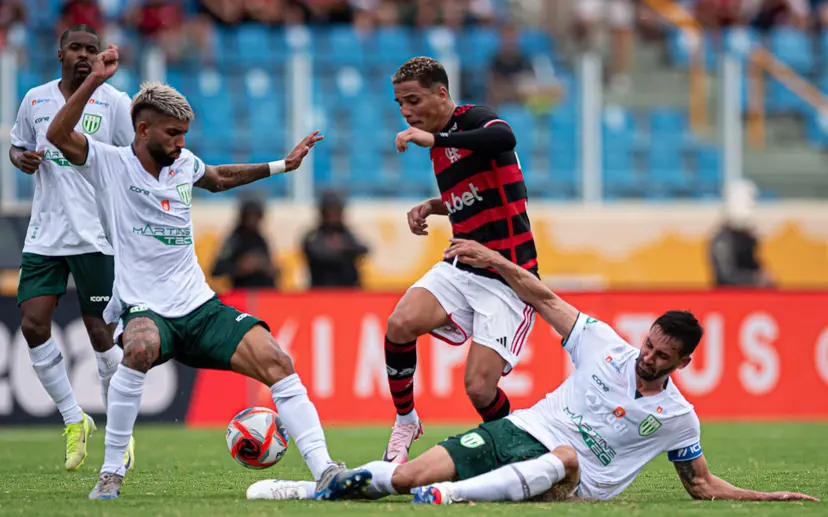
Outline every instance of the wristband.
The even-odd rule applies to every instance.
[[[276,161],[270,162],[268,164],[270,172],[270,176],[284,173],[286,170],[286,165],[285,160]]]

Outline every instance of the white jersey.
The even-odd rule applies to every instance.
[[[205,164],[188,150],[182,150],[181,155],[170,167],[163,167],[158,180],[144,169],[131,147],[116,147],[88,139],[89,149],[86,164],[77,168],[94,187],[103,207],[107,221],[112,233],[112,242],[115,252],[115,279],[112,302],[121,306],[142,306],[164,317],[178,317],[188,314],[213,297],[215,293],[208,285],[196,257],[190,211],[193,185],[205,174]]]
[[[582,481],[588,492],[584,496],[605,499],[615,497],[627,487],[646,464],[665,451],[671,461],[685,461],[701,455],[699,421],[692,406],[681,394],[671,380],[658,395],[637,397],[635,366],[639,350],[629,345],[609,325],[579,313],[578,319],[564,345],[576,367],[575,372],[553,392],[529,409],[517,411],[507,418],[551,449],[561,445],[571,445],[578,453]]]
[[[31,151],[46,150],[44,158],[34,176],[35,185],[31,216],[23,251],[48,256],[62,256],[98,252],[112,255],[113,251],[102,226],[93,188],[83,177],[79,176],[57,148],[46,139],[46,132],[55,115],[66,102],[58,87],[59,79],[30,90],[23,99],[11,135],[11,145]],[[130,113],[130,96],[105,83],[98,88],[84,109],[83,116],[75,129],[85,134],[89,139],[121,146],[130,144],[134,137]]]

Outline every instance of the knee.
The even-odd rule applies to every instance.
[[[138,318],[129,322],[124,332],[122,339],[124,346],[124,355],[122,363],[131,369],[143,372],[149,371],[154,363],[160,356],[160,335],[153,321],[148,318]]]
[[[482,375],[478,375],[470,374],[465,379],[465,390],[467,395],[475,407],[484,407],[490,404],[494,399],[497,388],[497,378],[493,381]]]
[[[569,477],[578,473],[579,471],[579,465],[577,453],[573,447],[569,446],[561,446],[554,449],[553,454],[559,458],[564,465],[565,473],[565,477]]]
[[[405,463],[396,468],[391,478],[392,485],[399,495],[407,493],[412,489],[422,485],[418,480],[420,476],[416,473],[416,468],[412,468],[410,463]]]
[[[295,373],[293,362],[291,357],[281,349],[274,347],[262,358],[260,377],[266,385],[270,386]]]
[[[417,327],[420,326],[415,315],[408,311],[395,310],[388,319],[387,326],[387,336],[390,341],[397,343],[407,343],[416,339],[427,331],[423,331]]]
[[[51,336],[51,323],[50,319],[44,315],[35,313],[27,312],[22,315],[21,330],[30,348],[36,347],[46,342]]]

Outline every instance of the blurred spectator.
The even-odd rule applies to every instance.
[[[199,11],[217,24],[231,26],[247,22],[257,22],[272,26],[292,25],[305,22],[305,14],[300,5],[295,2],[298,0],[199,0]]]
[[[607,26],[611,34],[611,59],[610,80],[612,88],[621,93],[628,92],[631,87],[630,70],[634,41],[635,6],[631,0],[575,0],[574,5],[577,19],[576,28],[577,35],[582,47],[594,50],[599,50],[603,26]]]
[[[812,5],[818,4],[822,0],[695,0],[695,13],[700,22],[707,28],[717,29],[733,26],[752,26],[762,30],[767,30],[778,25],[790,25],[800,28],[807,28],[811,23],[809,19]]]
[[[418,27],[430,27],[439,25],[455,29],[460,29],[466,26],[488,24],[492,23],[494,16],[494,10],[491,0],[402,0],[401,7],[409,22]]]
[[[212,62],[209,43],[210,37],[209,25],[199,18],[186,19],[184,9],[180,0],[139,0],[138,4],[129,10],[125,18],[126,24],[137,31],[142,37],[159,45],[163,50],[168,60],[172,62],[179,62],[197,52],[204,62]]]
[[[66,0],[63,5],[60,18],[56,28],[58,37],[67,28],[72,26],[84,24],[92,27],[102,34],[105,28],[105,20],[97,0]]]
[[[322,195],[319,205],[319,226],[307,233],[303,242],[303,248],[309,268],[312,288],[357,287],[361,285],[357,262],[368,253],[368,248],[357,239],[347,227],[344,221],[345,202],[337,193],[327,192]]]
[[[526,99],[528,90],[533,88],[536,81],[535,74],[530,61],[523,53],[519,46],[517,30],[511,26],[505,26],[501,32],[501,45],[489,68],[488,85],[488,104],[493,107],[503,104],[512,103],[523,103]]]
[[[773,284],[770,276],[763,268],[758,255],[759,241],[753,230],[753,217],[756,193],[756,186],[751,182],[744,180],[729,184],[725,190],[725,222],[712,239],[710,245],[710,256],[715,278],[715,286],[767,287]]]
[[[272,263],[270,249],[267,242],[260,232],[264,216],[264,203],[256,199],[246,199],[241,202],[237,226],[224,242],[222,249],[212,271],[213,276],[228,276],[234,288],[269,288],[278,287],[279,276],[280,270]]]
[[[0,49],[9,48],[18,53],[19,57],[25,57],[26,31],[26,9],[24,4],[19,0],[0,0]]]

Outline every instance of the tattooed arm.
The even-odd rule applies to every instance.
[[[674,465],[683,485],[687,491],[694,499],[717,500],[781,501],[800,500],[817,501],[817,499],[803,494],[792,492],[763,492],[748,490],[736,487],[712,474],[709,469],[704,455],[689,461],[675,461]]]
[[[270,164],[264,163],[260,164],[243,164],[210,166],[206,167],[204,176],[196,182],[194,186],[213,192],[220,192],[251,183],[271,176]],[[318,142],[324,139],[317,130],[305,137],[288,155],[284,160],[284,172],[289,172],[299,168],[304,158],[314,146]]]

